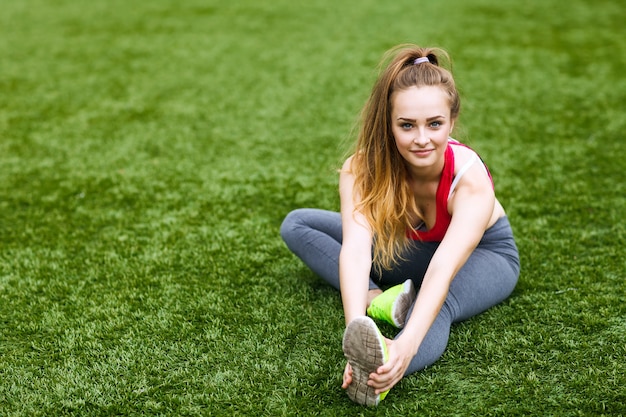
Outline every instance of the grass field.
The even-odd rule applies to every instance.
[[[5,0],[0,13],[0,416],[114,415],[223,416],[476,415],[626,416],[626,258],[626,158],[624,104],[626,100],[626,7],[620,1],[530,0],[526,2],[446,0],[433,2],[361,0],[276,1],[152,0]],[[340,299],[286,249],[277,232],[283,217],[295,207],[338,208],[336,170],[347,150],[355,119],[370,90],[379,58],[390,46],[406,42],[445,47],[451,54],[464,103],[457,138],[479,150],[494,174],[497,192],[513,225],[524,265],[519,284],[509,301],[453,329],[447,353],[433,367],[402,380],[376,410],[353,405],[341,390],[343,317]]]

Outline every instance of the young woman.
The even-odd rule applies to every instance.
[[[460,99],[451,73],[440,65],[440,60],[448,57],[443,50],[406,45],[393,50],[371,93],[362,113],[361,125],[354,154],[344,162],[340,175],[341,213],[301,208],[290,213],[281,225],[281,234],[288,247],[316,273],[341,292],[346,324],[343,347],[347,360],[342,386],[352,400],[365,405],[376,405],[402,377],[422,369],[436,361],[444,353],[452,323],[467,319],[507,299],[515,287],[520,269],[518,252],[505,211],[496,198],[490,172],[473,150],[449,137],[460,111]],[[388,322],[402,329],[393,340],[384,338],[371,318]]]

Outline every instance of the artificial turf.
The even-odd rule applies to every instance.
[[[447,0],[435,2],[323,1],[111,1],[24,0],[3,2],[0,25],[0,414],[8,416],[97,415],[433,415],[521,415],[588,416],[626,414],[625,206],[626,56],[626,8],[618,1],[550,0],[517,2]],[[523,262],[519,285],[507,302],[453,328],[448,350],[437,364],[401,381],[377,409],[365,409],[350,402],[339,387],[344,363],[340,342],[344,326],[340,298],[286,249],[277,232],[283,217],[298,206],[338,209],[336,170],[347,152],[356,118],[376,75],[376,65],[387,48],[406,42],[443,47],[450,52],[463,101],[457,138],[479,150],[495,177],[497,193],[513,225]]]

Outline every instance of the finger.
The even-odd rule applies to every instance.
[[[387,374],[392,373],[394,369],[396,369],[400,362],[397,358],[390,358],[387,362],[377,368],[376,370],[377,371],[370,374],[370,378],[374,377],[375,376],[383,376]],[[372,378],[375,379],[377,378]]]
[[[350,365],[349,362],[344,370],[343,376],[342,387],[343,388],[345,389],[351,384],[352,380],[352,370]]]
[[[392,361],[390,360],[379,367],[377,368],[376,373],[379,374],[384,374],[390,372],[394,368],[396,361]]]
[[[377,393],[386,391],[390,389],[398,383],[404,377],[404,373],[407,367],[400,363],[398,367],[389,373],[390,378],[380,381],[380,386],[376,386]]]
[[[397,363],[392,369],[385,373],[381,374],[376,373],[372,373],[368,381],[368,385],[378,390],[385,391],[393,386],[403,377],[403,373],[401,364]]]
[[[371,374],[367,384],[372,387],[377,389],[382,388],[390,384],[395,378],[395,374],[393,372],[382,374]]]
[[[389,372],[381,373],[372,373],[370,374],[368,379],[373,382],[377,384],[383,383],[384,382],[390,380],[393,376],[391,371],[387,371]]]
[[[377,394],[386,391],[390,389],[398,383],[403,377],[403,372],[396,370],[382,376],[378,377],[377,381],[372,380],[371,385],[368,381],[368,385],[369,385],[375,388]]]
[[[381,388],[376,388],[375,390],[375,394],[378,395],[384,392],[389,390],[395,386],[399,381],[401,379],[398,379],[393,381],[387,385]]]
[[[342,388],[346,389],[352,382],[352,380],[351,375],[344,374],[342,386]]]

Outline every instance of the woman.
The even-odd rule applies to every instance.
[[[406,45],[392,51],[391,59],[380,75],[364,108],[355,151],[344,163],[340,175],[341,214],[313,209],[301,209],[288,214],[281,227],[281,234],[288,247],[314,271],[341,292],[346,324],[343,347],[347,360],[342,386],[352,400],[364,405],[376,405],[402,377],[422,369],[436,361],[445,349],[452,323],[467,319],[501,302],[512,293],[519,275],[519,256],[505,211],[496,198],[489,171],[474,151],[449,137],[460,111],[460,99],[451,73],[439,65],[440,59],[448,57],[443,50]],[[384,338],[371,318],[388,322],[402,329],[393,340]]]

